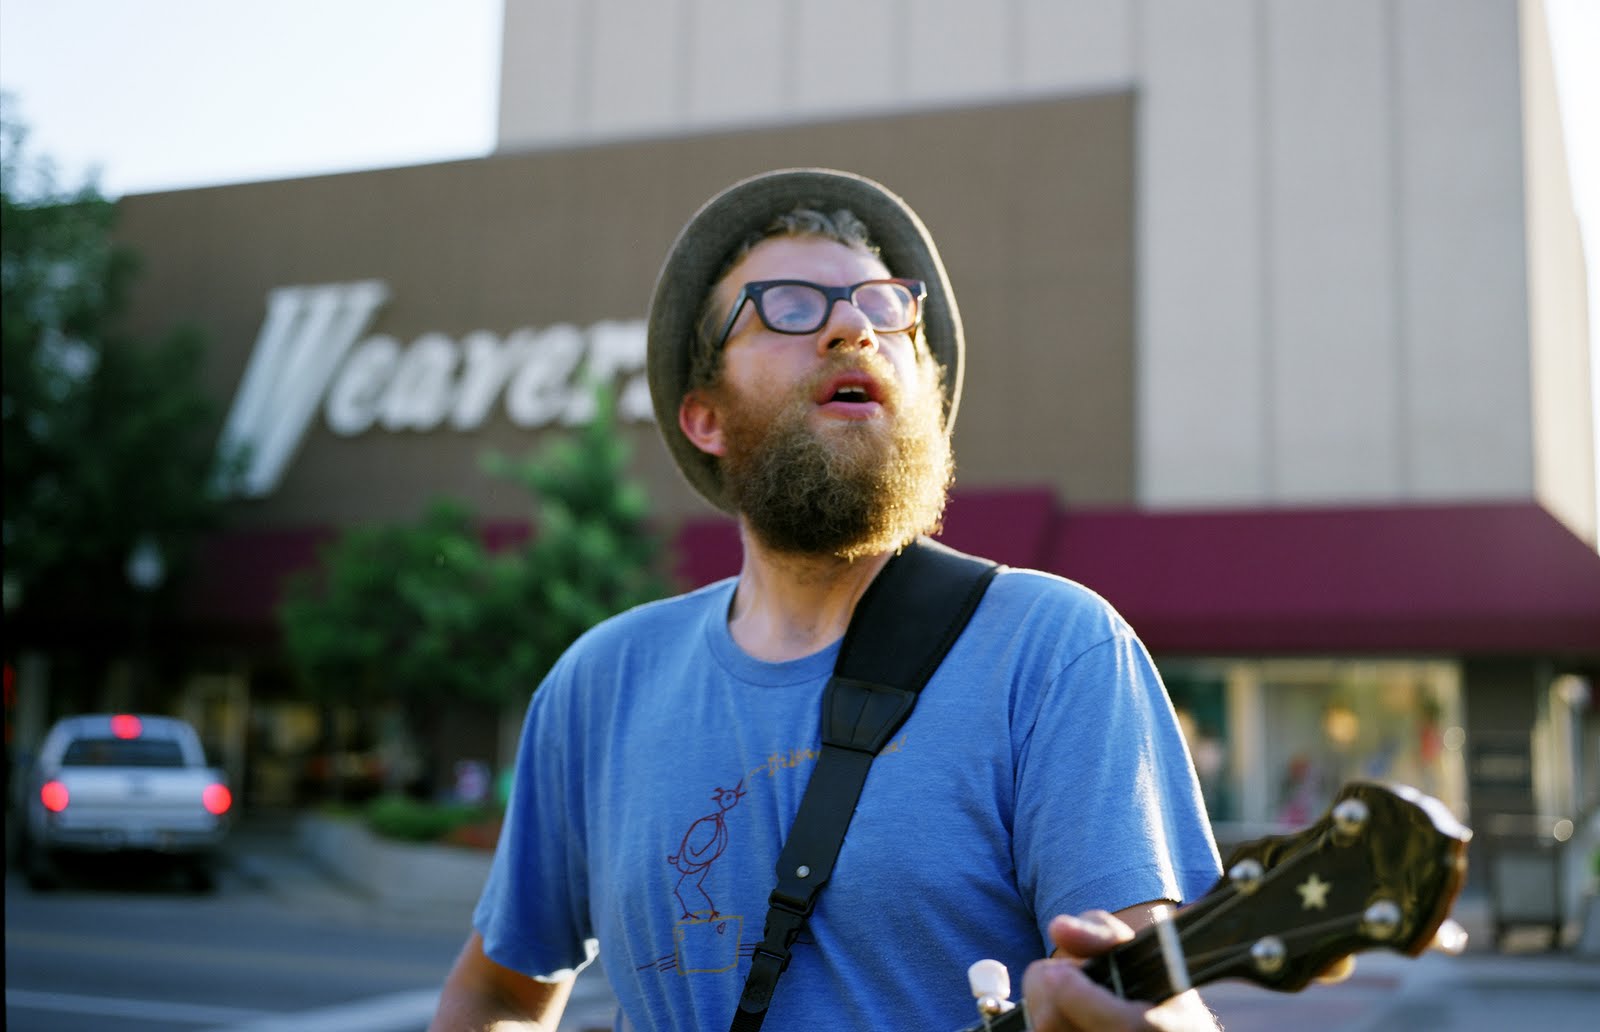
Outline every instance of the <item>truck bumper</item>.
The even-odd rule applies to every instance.
[[[55,827],[44,829],[37,839],[38,846],[58,852],[105,853],[133,851],[181,855],[208,853],[219,847],[225,836],[226,828],[206,830],[159,828],[72,828]]]

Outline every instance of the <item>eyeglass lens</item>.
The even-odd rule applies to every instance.
[[[763,320],[771,330],[788,333],[808,333],[819,329],[827,321],[833,300],[823,289],[815,285],[798,283],[781,283],[767,286],[755,297]],[[849,300],[861,310],[875,329],[887,332],[905,331],[915,325],[917,317],[917,296],[905,284],[885,281],[872,281],[855,286]]]

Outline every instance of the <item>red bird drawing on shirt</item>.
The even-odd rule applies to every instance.
[[[682,919],[691,920],[697,917],[714,920],[721,917],[714,902],[704,888],[704,882],[710,867],[725,850],[728,840],[726,813],[736,805],[745,793],[742,779],[733,789],[717,787],[710,796],[719,809],[715,812],[699,818],[690,825],[683,838],[678,851],[666,859],[681,873],[673,891],[683,910]],[[694,912],[684,897],[685,886],[692,881],[692,888],[706,904],[703,910]]]

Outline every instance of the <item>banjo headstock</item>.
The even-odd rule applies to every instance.
[[[1158,1002],[1192,987],[1224,979],[1244,979],[1274,991],[1297,992],[1346,955],[1381,948],[1415,957],[1432,944],[1458,952],[1466,937],[1448,916],[1466,875],[1466,847],[1471,835],[1439,801],[1408,787],[1356,781],[1344,787],[1320,821],[1299,832],[1244,843],[1224,863],[1224,875],[1202,898],[1107,954],[1084,963],[1089,977],[1126,998]],[[1002,1007],[990,989],[983,1021],[967,1032],[1022,1032],[1028,1028],[1023,1008]]]

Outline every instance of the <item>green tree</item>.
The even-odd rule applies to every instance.
[[[414,525],[375,525],[350,529],[324,549],[320,568],[293,577],[279,613],[288,652],[305,682],[319,700],[373,704],[393,694],[427,693],[432,687],[450,695],[461,694],[454,680],[455,671],[437,661],[439,639],[470,622],[490,563],[465,510],[454,503],[438,502]],[[449,680],[443,684],[433,679],[441,672]]]
[[[3,314],[3,541],[8,610],[20,607],[19,615],[88,610],[114,616],[133,596],[125,566],[139,545],[158,547],[168,569],[179,573],[198,535],[218,522],[221,507],[214,476],[215,409],[198,381],[204,345],[194,330],[179,329],[152,345],[133,339],[118,326],[136,269],[136,258],[111,237],[117,209],[90,184],[71,191],[56,187],[50,163],[25,153],[26,132],[5,110],[0,118],[0,309]]]
[[[668,582],[657,572],[663,549],[649,524],[646,494],[627,478],[629,450],[617,431],[613,399],[602,391],[592,423],[527,458],[487,457],[486,471],[522,485],[532,496],[531,536],[524,545],[496,552],[487,549],[467,509],[453,501],[437,501],[417,523],[352,528],[325,548],[319,567],[292,579],[279,615],[290,659],[315,699],[369,708],[392,699],[404,703],[413,728],[433,727],[437,707],[466,705],[518,710],[560,655],[584,631],[614,613],[665,594]]]
[[[500,587],[508,592],[496,606],[496,616],[518,614],[519,622],[503,629],[512,639],[520,670],[541,679],[563,652],[585,631],[609,616],[666,594],[671,585],[662,575],[663,544],[650,525],[648,495],[627,473],[632,451],[618,432],[614,395],[605,389],[596,391],[595,418],[568,437],[557,439],[532,457],[514,458],[495,453],[484,460],[487,471],[522,485],[535,501],[534,537],[517,558],[519,570]],[[506,687],[513,692],[529,683],[519,671],[519,681]]]

